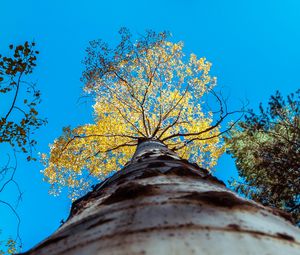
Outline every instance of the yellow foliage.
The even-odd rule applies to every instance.
[[[191,54],[189,58],[184,56],[182,43],[173,43],[162,39],[161,43],[153,44],[149,47],[139,47],[134,43],[134,49],[118,61],[106,68],[104,74],[96,76],[97,70],[96,66],[90,73],[92,78],[86,81],[85,91],[95,96],[94,112],[95,122],[72,129],[65,128],[62,136],[53,142],[49,157],[42,153],[42,159],[45,165],[44,175],[47,181],[51,183],[55,192],[59,191],[61,187],[66,186],[70,188],[72,198],[79,196],[80,192],[88,187],[90,177],[101,179],[110,173],[120,169],[126,162],[130,160],[135,150],[138,137],[155,138],[165,143],[168,147],[177,151],[179,155],[195,162],[204,167],[212,168],[223,151],[218,135],[220,133],[219,127],[211,128],[213,117],[211,113],[204,113],[202,106],[204,102],[203,95],[215,85],[215,78],[210,76],[211,63],[204,58],[197,58],[195,54]],[[117,54],[114,58],[121,57]]]
[[[17,250],[18,252],[17,246],[17,242],[11,238],[8,238],[4,243],[3,245],[3,241],[1,242],[0,243],[3,246],[5,246],[5,249],[4,250],[0,248],[0,255],[5,255],[16,254]]]

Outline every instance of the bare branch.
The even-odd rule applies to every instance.
[[[129,143],[132,142],[133,141],[130,141],[130,142],[126,142],[122,144],[118,145],[114,147],[103,151],[99,150],[94,154],[93,155],[86,158],[84,159],[87,160],[91,158],[91,157],[95,157],[101,153],[106,153],[111,152],[120,148],[130,146],[128,147],[132,146],[136,146],[137,144],[137,142],[133,143]]]
[[[184,141],[183,145],[182,146],[173,148],[174,151],[179,150],[185,147],[189,144],[193,142],[194,141],[200,141],[213,139],[219,137],[225,133],[226,133],[230,130],[239,122],[243,115],[241,116],[231,124],[228,126],[230,127],[223,131],[222,131],[215,135],[207,137],[196,137],[189,140]]]

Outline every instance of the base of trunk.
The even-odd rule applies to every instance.
[[[121,255],[153,254],[157,255],[192,254],[210,255],[215,254],[227,254],[234,255],[247,254],[298,255],[300,250],[300,234],[299,229],[293,226],[287,219],[285,214],[242,198],[226,188],[222,182],[210,175],[208,171],[179,158],[176,154],[166,149],[162,146],[151,146],[137,152],[130,163],[122,170],[98,186],[91,192],[73,204],[69,219],[56,233],[26,254],[69,255],[81,254],[102,255]]]

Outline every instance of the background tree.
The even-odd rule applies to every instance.
[[[120,29],[121,41],[114,49],[110,49],[108,45],[99,40],[90,43],[85,61],[86,69],[83,74],[84,91],[95,98],[94,111],[95,123],[85,125],[72,129],[68,127],[64,128],[62,136],[57,139],[51,147],[50,156],[42,155],[43,160],[46,167],[44,171],[45,178],[52,186],[52,192],[58,193],[63,186],[68,187],[72,198],[76,197],[88,188],[92,182],[93,178],[98,182],[110,173],[118,169],[131,159],[139,139],[150,139],[154,138],[163,142],[172,150],[177,152],[181,157],[186,158],[193,162],[197,162],[203,167],[212,168],[223,151],[220,139],[221,134],[220,125],[228,115],[234,112],[228,112],[224,101],[213,89],[216,83],[216,78],[209,75],[211,64],[204,58],[198,58],[193,53],[188,57],[183,54],[183,43],[173,43],[167,40],[168,32],[158,33],[150,31],[133,42],[132,38],[128,30]],[[218,104],[218,111],[204,111],[203,107],[206,93],[212,95]]]
[[[234,181],[233,184],[235,190],[249,197],[266,205],[282,209],[292,214],[296,224],[300,225],[300,90],[289,95],[285,101],[278,91],[271,97],[267,108],[265,109],[260,104],[260,111],[257,115],[252,111],[246,116],[245,120],[239,123],[238,128],[231,130],[226,140],[228,151],[235,159],[237,168],[242,181]]]
[[[24,153],[29,161],[34,159],[32,149],[36,142],[32,137],[35,132],[41,125],[45,124],[45,120],[38,118],[37,106],[40,102],[40,91],[36,89],[35,84],[30,82],[28,78],[36,65],[36,57],[39,52],[35,50],[35,43],[24,42],[24,44],[15,46],[9,45],[10,53],[5,56],[0,55],[0,136],[0,146],[6,150],[11,150],[11,154],[0,153],[1,163],[5,165],[0,169],[0,193],[4,191],[10,185],[15,185],[19,193],[17,199],[19,203],[21,196],[21,191],[18,184],[15,180],[17,153]],[[17,249],[17,243],[21,246],[21,240],[19,234],[20,217],[18,215],[16,209],[18,202],[14,207],[9,201],[0,200],[1,205],[9,208],[16,217],[18,221],[17,232],[17,238],[11,238],[6,242],[7,252],[9,254],[15,253]],[[5,252],[0,250],[0,254]]]

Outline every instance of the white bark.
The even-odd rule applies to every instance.
[[[68,255],[86,255],[153,254],[157,255],[194,254],[208,255],[223,254],[238,255],[242,254],[273,255],[285,254],[290,255],[300,255],[300,231],[288,221],[283,213],[242,198],[226,188],[222,182],[213,177],[205,170],[180,158],[161,144],[157,142],[146,141],[140,144],[131,162],[120,171],[73,204],[69,218],[65,224],[57,230],[54,234],[25,254]]]

